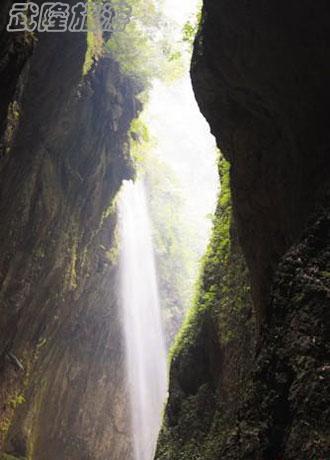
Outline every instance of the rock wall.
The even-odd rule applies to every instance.
[[[238,240],[236,223],[233,218],[231,193],[229,187],[229,164],[220,160],[221,192],[215,217],[213,235],[204,261],[198,294],[193,307],[177,339],[172,351],[169,399],[159,440],[156,456],[156,460],[185,460],[192,459],[215,460],[219,458],[226,458],[227,440],[232,437],[236,442],[239,431],[239,423],[236,417],[240,412],[246,396],[246,387],[251,378],[254,360],[256,329],[256,323],[252,305],[249,274]],[[228,458],[241,458],[237,452],[239,444],[235,442],[234,455]]]
[[[185,342],[174,355],[171,370],[170,396],[156,459],[171,460],[191,458],[207,460],[230,459],[261,459],[265,460],[296,459],[324,459],[329,457],[327,430],[329,415],[327,402],[329,365],[328,335],[329,279],[329,199],[330,133],[327,126],[330,89],[328,80],[330,39],[328,26],[330,15],[329,2],[295,1],[287,3],[265,0],[256,1],[204,0],[202,24],[196,40],[192,68],[192,76],[196,97],[225,157],[230,163],[230,177],[233,211],[232,228],[237,230],[238,240],[250,273],[250,280],[244,277],[240,263],[220,258],[214,271],[225,275],[215,283],[215,293],[204,314],[211,317],[209,329],[199,330],[198,321],[190,321],[187,327],[193,340]],[[226,303],[226,290],[230,285],[229,275],[232,271],[241,282],[240,292],[251,286],[256,322],[256,348],[254,352],[253,341],[246,342],[251,326],[248,321],[237,329],[238,341],[231,343],[237,357],[249,350],[255,355],[249,363],[251,373],[246,372],[246,364],[235,360],[238,374],[232,379],[231,367],[223,359],[224,350],[228,349],[223,340],[233,329],[232,325],[223,323],[222,316],[231,312]],[[192,392],[181,380],[181,370],[191,366],[196,374],[214,355],[214,348],[218,350],[206,380],[197,382]],[[203,279],[213,280],[207,259]],[[197,345],[203,339],[203,360]],[[206,304],[199,298],[196,309]],[[218,215],[215,226],[225,217]],[[229,253],[236,253],[232,243]]]
[[[330,94],[328,82],[328,58],[330,37],[327,24],[329,17],[329,3],[323,0],[315,4],[311,0],[295,1],[283,5],[275,1],[259,0],[253,3],[244,0],[236,2],[205,0],[204,5],[203,26],[196,44],[192,75],[197,99],[225,156],[230,160],[232,168],[232,186],[234,210],[238,225],[241,244],[251,272],[255,301],[258,306],[258,316],[263,319],[269,311],[269,284],[280,257],[299,236],[308,217],[315,206],[328,183],[329,149],[329,133],[326,127]]]
[[[0,39],[1,142],[0,173],[0,309],[0,451],[17,456],[37,460],[129,459],[131,454],[128,423],[120,320],[115,293],[117,269],[116,215],[114,201],[122,181],[134,175],[128,149],[130,122],[142,108],[136,98],[137,90],[129,79],[122,75],[118,66],[108,55],[99,59],[87,76],[82,77],[87,47],[86,34],[40,34],[8,33],[2,28]],[[5,2],[1,7],[1,18],[5,18],[10,2]]]

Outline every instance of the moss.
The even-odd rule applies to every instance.
[[[212,237],[202,265],[202,270],[193,305],[171,351],[171,375],[169,400],[159,440],[156,460],[217,460],[221,458],[235,459],[240,458],[238,447],[232,447],[230,455],[226,452],[227,439],[236,439],[238,435],[235,413],[247,393],[247,384],[254,353],[254,321],[250,293],[248,273],[238,242],[232,212],[229,172],[229,164],[221,158],[219,164],[221,180],[221,190],[215,217]]]
[[[119,231],[118,226],[117,226],[114,232],[111,248],[105,251],[105,254],[107,259],[111,265],[115,265],[118,261],[120,254],[120,246]]]
[[[77,278],[77,272],[76,268],[77,262],[77,245],[76,243],[73,247],[71,262],[70,275],[70,287],[73,291],[74,290],[78,287]]]
[[[18,101],[14,100],[9,104],[7,118],[7,123],[4,135],[4,151],[6,154],[10,153],[11,146],[18,128],[21,116],[21,109]]]
[[[130,155],[133,161],[136,168],[144,169],[149,154],[156,145],[156,140],[151,136],[148,128],[144,120],[143,113],[136,118],[132,121],[130,128]]]
[[[9,427],[10,429],[11,420],[9,417],[5,417],[1,419],[0,426],[0,433],[2,438],[5,438],[7,433],[8,433]]]
[[[79,246],[80,242],[80,237],[78,228],[78,224],[75,222],[72,226],[71,231],[66,235],[67,241],[66,243],[67,247],[67,256],[68,260],[66,265],[65,282],[65,289],[72,291],[76,290],[78,287],[78,270],[80,266],[80,256],[79,258],[80,250]]]
[[[224,265],[228,259],[230,247],[231,203],[229,181],[229,164],[222,157],[219,161],[219,167],[221,179],[221,192],[219,197],[218,206],[214,220],[213,234],[206,254],[203,259],[200,280],[196,288],[195,300],[192,307],[189,312],[183,326],[176,339],[170,353],[170,359],[174,358],[186,348],[193,343],[202,322],[201,320],[204,313],[211,310],[217,300],[219,275],[217,275],[219,266]]]
[[[30,402],[28,395],[28,391],[31,380],[31,373],[33,368],[39,357],[41,348],[45,345],[45,341],[40,341],[41,345],[37,344],[34,348],[26,348],[19,356],[19,360],[22,364],[24,371],[22,370],[18,373],[16,373],[17,378],[8,380],[6,394],[6,398],[3,405],[3,410],[0,419],[0,444],[2,448],[12,429],[16,414],[18,411],[27,409],[25,408],[19,409],[24,405],[29,406]]]
[[[0,424],[0,438],[5,439],[9,431],[16,409],[20,406],[26,402],[25,398],[22,392],[18,390],[12,390],[8,396],[5,406],[5,416],[1,417]],[[24,377],[23,390],[25,387],[26,380]]]
[[[0,460],[26,460],[26,458],[24,457],[17,457],[9,454],[3,453],[5,454],[0,454]]]
[[[326,278],[328,281],[330,278],[330,272],[326,271],[321,271],[320,273],[321,277]]]
[[[70,260],[67,271],[66,276],[66,285],[68,290],[72,291],[76,289],[77,289],[78,285],[77,268],[78,252],[78,242],[75,240],[72,244],[72,246],[70,250]]]
[[[206,358],[212,352],[210,331],[204,330],[198,321],[191,325],[194,340],[183,345],[172,362],[170,396],[156,456],[156,460],[203,460],[263,458],[318,459],[328,458],[328,441],[327,432],[329,412],[323,405],[330,391],[323,359],[327,351],[323,344],[327,343],[327,331],[319,319],[325,317],[328,306],[329,278],[329,242],[330,215],[326,213],[307,230],[303,239],[291,248],[281,261],[275,276],[272,292],[272,305],[276,314],[272,322],[264,331],[259,343],[259,352],[255,358],[252,338],[255,334],[249,311],[244,305],[248,299],[248,279],[244,273],[244,265],[235,243],[234,225],[230,232],[230,249],[226,263],[218,266],[221,278],[210,306],[198,320],[204,322],[210,317],[218,324],[218,338],[221,352],[210,365],[220,361],[221,367],[212,386],[212,379],[192,390],[186,386],[185,375],[191,367],[200,367],[202,363],[198,357],[199,349],[206,339]]]
[[[10,398],[9,403],[9,405],[14,409],[16,409],[18,406],[23,404],[24,402],[25,404],[25,398],[22,394],[16,393]]]
[[[92,68],[95,61],[99,59],[103,52],[103,42],[101,37],[94,32],[87,32],[87,47],[84,64],[83,69],[83,76],[87,75]]]
[[[116,198],[112,200],[103,212],[101,218],[99,227],[99,231],[103,226],[104,224],[107,220],[115,215],[117,208],[117,202]]]
[[[83,76],[87,75],[92,68],[93,67],[93,63],[101,57],[103,53],[103,40],[101,31],[87,31],[87,47],[86,51],[84,64],[83,69]],[[90,6],[94,3],[88,0],[89,9],[88,18],[88,23],[91,30],[93,29],[93,19],[91,11],[92,6]]]
[[[46,391],[47,391],[48,384],[47,379],[40,375],[40,379],[38,381],[38,394],[34,400],[30,410],[31,410],[30,415],[30,423],[28,424],[27,449],[27,460],[34,460],[35,454],[35,449],[38,430],[37,432],[37,425],[35,422],[41,410],[42,405],[44,404]]]

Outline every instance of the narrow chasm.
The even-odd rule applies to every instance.
[[[330,56],[329,1],[295,0],[286,5],[274,0],[182,0],[68,1],[64,3],[35,1],[19,3],[5,0],[0,9],[0,460],[329,460],[329,379],[330,361],[328,315],[330,300],[330,132],[328,128]]]
[[[199,30],[195,41],[191,72],[196,99],[210,126],[225,160],[221,160],[222,189],[214,223],[213,235],[204,263],[199,291],[191,314],[180,333],[172,354],[169,398],[156,455],[157,460],[201,459],[206,460],[231,459],[296,460],[329,458],[328,428],[329,424],[329,324],[327,311],[329,307],[329,194],[330,138],[326,123],[330,96],[328,64],[330,37],[327,25],[330,15],[329,3],[295,2],[285,5],[275,1],[261,2],[205,0]]]
[[[114,2],[113,29],[108,33],[101,29],[103,15],[88,1],[85,9],[88,26],[86,32],[71,29],[63,33],[48,33],[44,29],[57,24],[44,22],[32,31],[36,13],[45,11],[40,2],[16,5],[8,2],[1,6],[0,74],[2,99],[1,104],[0,213],[3,224],[0,231],[0,294],[1,300],[0,335],[0,459],[49,460],[151,460],[154,456],[168,390],[168,354],[191,301],[202,255],[208,242],[218,189],[216,144],[195,100],[189,75],[189,65],[199,12],[197,2],[186,2],[175,8],[170,0],[159,5],[153,0]],[[75,1],[68,6],[76,13]],[[18,23],[25,30],[14,30]]]

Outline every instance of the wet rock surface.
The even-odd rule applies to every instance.
[[[1,111],[0,208],[0,297],[1,301],[0,330],[0,450],[16,457],[25,457],[43,460],[76,459],[129,459],[131,451],[128,430],[123,353],[115,288],[117,282],[116,215],[113,203],[123,179],[132,178],[133,172],[128,150],[128,133],[131,121],[140,109],[133,83],[121,74],[118,64],[107,57],[101,58],[89,74],[82,77],[87,43],[85,34],[41,34],[26,41],[19,35],[2,32],[0,41],[1,53],[5,58],[0,69],[0,89],[7,97],[1,100]]]
[[[193,341],[181,348],[172,363],[169,401],[156,457],[160,460],[184,460],[190,458],[207,460],[232,459],[284,460],[324,459],[330,456],[326,432],[329,421],[328,403],[329,385],[328,311],[329,307],[329,196],[330,136],[327,126],[330,97],[329,76],[329,28],[330,9],[328,2],[296,1],[284,4],[273,1],[222,1],[205,0],[202,23],[196,42],[192,66],[192,77],[197,100],[212,129],[221,150],[230,163],[230,171],[234,226],[238,232],[239,245],[249,268],[250,278],[246,278],[238,259],[234,260],[220,258],[214,268],[214,257],[207,264],[203,274],[212,284],[214,272],[223,273],[205,315],[211,319],[212,328],[202,331],[197,323],[191,322]],[[251,328],[247,309],[245,313],[246,323],[236,327],[236,340],[224,343],[223,337],[233,330],[232,321],[223,323],[223,308],[227,311],[226,292],[234,278],[236,288],[235,303],[239,302],[237,294],[251,286],[257,328],[255,333],[256,343],[248,339]],[[185,366],[189,363],[202,369],[215,347],[205,346],[207,359],[200,363],[199,344],[209,342],[218,336],[216,362],[219,369],[215,386],[213,377],[202,382],[197,379],[193,394],[185,385]],[[227,217],[220,213],[216,219],[216,227]],[[240,361],[235,358],[247,352],[247,359]],[[230,353],[231,361],[224,361],[224,352]],[[230,254],[235,253],[232,235]]]
[[[316,4],[308,0],[282,5],[275,1],[239,2],[205,0],[204,5],[203,25],[196,42],[192,70],[192,75],[196,96],[223,153],[231,163],[231,174],[234,210],[242,247],[250,269],[255,301],[258,306],[259,316],[263,318],[267,316],[271,278],[279,259],[301,233],[308,217],[328,185],[329,149],[330,140],[327,123],[330,94],[328,82],[329,68],[328,59],[330,39],[328,27],[329,5],[325,0]]]

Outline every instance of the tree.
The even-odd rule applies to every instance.
[[[149,86],[152,79],[161,79],[166,81],[170,81],[179,77],[183,72],[183,68],[182,55],[178,45],[173,44],[171,39],[175,25],[169,21],[164,19],[161,11],[161,7],[153,0],[128,0],[127,2],[132,9],[131,19],[129,23],[123,31],[115,31],[107,43],[106,48],[120,64],[122,69],[125,73],[138,80],[145,88]]]

